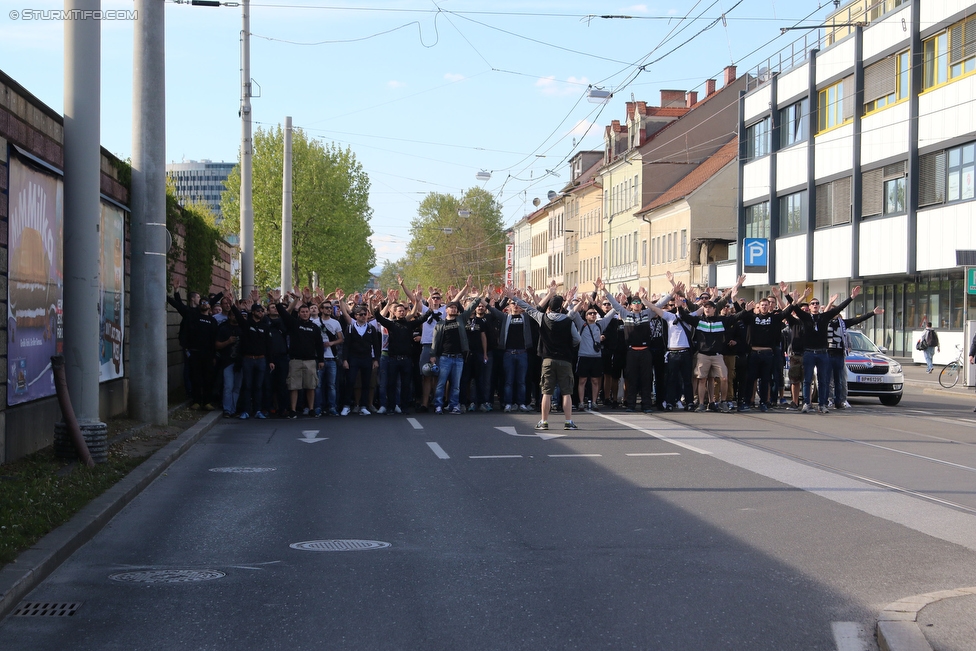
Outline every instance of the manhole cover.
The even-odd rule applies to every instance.
[[[378,549],[390,547],[391,543],[379,541],[363,540],[320,540],[316,541],[311,541],[294,543],[289,546],[296,550],[311,551],[335,552],[344,551],[356,551]]]
[[[150,583],[181,583],[205,581],[224,577],[225,573],[213,570],[148,570],[119,573],[111,575],[110,579],[121,582]]]
[[[276,470],[276,468],[262,467],[225,467],[223,468],[211,468],[209,472],[226,473],[256,473],[271,472]]]
[[[81,602],[67,603],[35,602],[25,602],[14,612],[14,616],[21,617],[69,617],[74,615],[78,608],[82,605]]]

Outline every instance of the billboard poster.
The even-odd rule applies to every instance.
[[[100,286],[100,295],[99,380],[104,381],[123,377],[122,352],[124,321],[124,216],[122,210],[102,202],[101,209]]]
[[[60,179],[29,166],[13,155],[9,160],[8,281],[8,365],[7,405],[15,405],[55,394],[51,356],[63,353],[63,316],[62,312],[63,286],[63,185]]]

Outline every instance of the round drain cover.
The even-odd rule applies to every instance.
[[[209,472],[226,473],[256,473],[271,472],[276,470],[276,468],[262,467],[224,467],[222,468],[211,468]]]
[[[294,543],[289,546],[296,550],[311,551],[335,552],[344,551],[356,551],[378,549],[390,547],[391,543],[379,541],[365,540],[319,540]]]
[[[148,570],[119,573],[111,575],[109,578],[116,581],[142,583],[181,583],[205,581],[224,577],[225,573],[213,570]]]

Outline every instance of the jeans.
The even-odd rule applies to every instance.
[[[935,352],[935,347],[928,347],[923,351],[923,355],[926,363],[927,372],[931,372],[933,369],[933,360]]]
[[[525,385],[528,368],[528,356],[526,351],[522,350],[514,351],[506,350],[503,354],[503,363],[505,382],[503,396],[503,405],[518,404],[525,404]],[[515,401],[513,403],[513,388]]]
[[[459,406],[459,398],[461,378],[464,361],[462,356],[455,356],[441,355],[438,359],[439,374],[435,392],[434,406],[440,408],[444,407],[444,395],[447,382],[450,381],[451,389],[448,405],[449,410]]]
[[[812,384],[814,371],[816,367],[817,379],[818,402],[821,407],[825,407],[828,401],[830,366],[829,356],[824,348],[819,350],[808,350],[804,352],[803,359],[804,371],[803,400],[805,404],[810,404],[811,400]]]
[[[324,367],[317,370],[318,382],[315,398],[315,409],[325,411],[336,409],[336,378],[337,366],[335,358],[326,358]]]
[[[838,408],[846,399],[846,359],[844,354],[828,354],[831,371],[831,382],[833,387],[834,403]]]
[[[236,408],[241,389],[242,375],[241,370],[235,368],[235,364],[231,363],[223,369],[223,392],[222,401],[223,411],[227,413],[232,413],[236,412]]]
[[[249,413],[261,411],[264,380],[267,362],[265,357],[257,358],[243,357],[242,364],[241,398],[240,403],[242,412]],[[226,394],[226,378],[225,380],[225,396]]]

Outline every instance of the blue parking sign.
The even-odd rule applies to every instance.
[[[758,272],[767,271],[768,267],[768,254],[769,240],[760,238],[745,238],[743,242],[743,270],[746,272]]]

